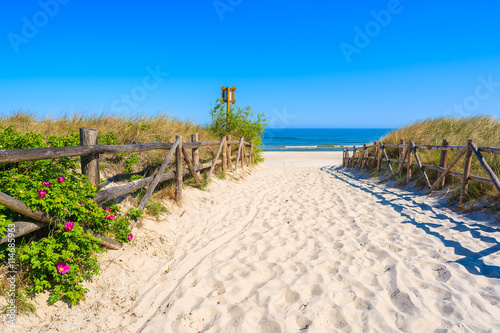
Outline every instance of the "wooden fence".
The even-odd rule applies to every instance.
[[[407,145],[402,139],[399,144],[385,144],[381,142],[375,142],[371,145],[364,144],[359,150],[355,145],[352,149],[352,155],[350,156],[350,147],[344,148],[343,163],[343,167],[357,168],[361,170],[371,167],[380,172],[382,165],[382,160],[385,160],[388,169],[393,176],[399,175],[403,177],[403,169],[406,165],[406,182],[410,181],[413,166],[417,167],[425,182],[429,193],[440,186],[444,186],[446,175],[461,178],[460,207],[464,207],[465,199],[467,194],[469,181],[474,181],[494,186],[500,193],[500,181],[483,157],[482,152],[487,153],[500,154],[500,148],[484,147],[478,147],[474,144],[473,140],[469,140],[465,146],[450,146],[446,140],[443,141],[441,146],[431,145],[417,145],[411,140]],[[437,150],[441,151],[439,166],[422,164],[416,149]],[[489,177],[489,178],[480,177],[471,175],[471,162],[474,155]],[[439,175],[436,181],[431,185],[425,169],[437,170]],[[450,171],[460,159],[465,156],[463,172]],[[389,158],[386,149],[396,149],[399,153],[399,158],[395,159]],[[450,151],[459,151],[458,155],[448,165],[448,156]],[[397,163],[397,171],[393,170],[390,162]],[[416,160],[412,163],[412,156]]]
[[[182,137],[178,135],[173,143],[153,143],[122,145],[98,145],[97,129],[80,128],[80,146],[47,148],[0,150],[0,164],[49,159],[80,156],[82,173],[86,175],[88,180],[98,188],[100,184],[99,165],[99,154],[134,153],[155,150],[169,150],[156,175],[140,179],[97,192],[94,201],[99,205],[123,195],[131,193],[141,188],[148,187],[145,195],[139,204],[138,209],[144,209],[158,183],[175,178],[175,199],[179,204],[182,198],[183,175],[191,174],[197,186],[201,186],[200,170],[209,169],[207,180],[211,177],[217,164],[222,164],[222,172],[236,171],[240,162],[241,168],[254,162],[253,143],[245,142],[243,136],[237,141],[231,141],[231,136],[224,137],[219,141],[199,142],[197,133],[192,135],[191,142],[183,142]],[[25,235],[53,223],[63,223],[54,219],[45,212],[34,211],[22,202],[0,191],[0,204],[30,218],[25,220],[14,222],[17,237]],[[210,162],[200,164],[199,149],[206,146],[218,146],[214,159]],[[100,240],[100,244],[113,249],[118,249],[122,247],[121,243],[108,237],[90,231]],[[165,173],[166,168],[175,153],[175,171]],[[236,155],[232,155],[231,145],[238,145]],[[6,242],[7,238],[0,239],[0,244]],[[191,148],[191,155],[187,150]],[[232,160],[236,160],[233,166]]]

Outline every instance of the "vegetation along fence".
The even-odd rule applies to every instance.
[[[222,172],[237,170],[239,162],[242,166],[252,164],[255,158],[253,143],[245,142],[243,137],[238,141],[231,141],[231,136],[222,137],[220,141],[198,142],[198,134],[193,134],[190,142],[183,142],[182,137],[178,135],[173,143],[152,143],[121,145],[98,145],[98,139],[97,130],[88,128],[80,128],[80,146],[66,147],[23,149],[0,150],[0,163],[10,163],[67,157],[80,157],[82,173],[86,175],[89,181],[99,189],[100,183],[99,154],[111,154],[132,153],[156,150],[169,150],[156,175],[140,179],[99,191],[93,200],[99,205],[142,188],[148,187],[146,193],[139,204],[138,209],[144,209],[157,185],[162,182],[175,178],[175,199],[179,204],[182,198],[183,175],[191,174],[197,186],[201,186],[200,170],[209,169],[207,180],[211,177],[217,164],[222,164]],[[0,204],[31,219],[14,222],[16,238],[27,234],[53,223],[62,223],[55,220],[45,212],[39,211],[34,211],[24,203],[0,191]],[[212,162],[199,164],[199,148],[207,146],[219,146]],[[100,244],[112,249],[120,249],[123,244],[113,239],[96,233],[90,230],[96,238],[100,239]],[[165,173],[166,168],[175,153],[175,171]],[[231,152],[231,145],[238,145],[237,152],[233,157]],[[0,244],[8,240],[5,238],[0,240]],[[247,153],[246,147],[250,147]],[[236,160],[233,166],[232,160]],[[187,153],[190,148],[191,154]]]
[[[497,176],[493,171],[484,158],[482,153],[500,154],[500,148],[484,147],[478,147],[474,144],[473,140],[469,140],[465,146],[450,146],[446,140],[443,141],[441,146],[431,145],[417,145],[411,140],[407,145],[402,139],[399,144],[384,144],[381,142],[375,142],[371,145],[364,144],[359,150],[356,146],[352,146],[352,153],[350,157],[351,148],[344,148],[343,163],[343,167],[357,168],[363,170],[366,168],[376,168],[377,172],[380,172],[383,158],[386,161],[387,167],[391,174],[396,177],[396,174],[403,178],[403,170],[406,165],[406,181],[410,182],[412,171],[412,167],[416,166],[420,172],[424,180],[429,194],[440,186],[444,186],[446,175],[457,177],[461,180],[459,205],[463,208],[469,185],[469,181],[474,181],[494,186],[500,193],[500,182]],[[417,149],[430,150],[441,150],[439,165],[432,165],[422,164],[418,154]],[[471,175],[471,164],[473,156],[475,156],[489,178]],[[438,176],[432,185],[425,169],[435,170],[438,172]],[[465,155],[463,172],[452,171],[452,169],[459,161]],[[452,161],[448,165],[449,153],[453,151],[458,151],[458,153]],[[399,156],[399,158],[389,158],[387,151],[390,149],[393,156]],[[396,163],[398,171],[394,171],[391,162]],[[411,162],[413,157],[415,158],[415,163]]]

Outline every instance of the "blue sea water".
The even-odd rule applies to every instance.
[[[266,128],[264,132],[263,143],[263,147],[264,151],[342,151],[344,146],[359,146],[365,143],[372,143],[391,131],[391,129],[298,129],[287,128],[283,129],[278,129]]]

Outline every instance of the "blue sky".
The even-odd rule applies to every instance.
[[[276,1],[244,0],[162,1],[20,0],[4,4],[0,16],[0,114],[27,108],[39,116],[80,113],[93,114],[102,112],[131,115],[153,115],[162,110],[177,117],[208,123],[210,107],[220,95],[220,86],[235,86],[237,105],[252,106],[255,112],[265,112],[272,127],[291,127],[397,127],[418,119],[448,115],[458,116],[484,114],[500,116],[500,30],[497,17],[500,12],[500,2],[479,0],[474,2],[416,0],[366,1]]]

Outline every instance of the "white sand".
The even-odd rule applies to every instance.
[[[498,229],[454,213],[440,206],[435,199],[376,184],[368,179],[358,180],[349,173],[329,167],[320,168],[340,161],[340,154],[330,154],[327,159],[306,153],[266,153],[268,160],[250,175],[238,182],[214,179],[208,191],[185,190],[183,208],[176,208],[159,222],[149,220],[136,234],[136,240],[123,251],[111,251],[104,256],[102,274],[87,286],[90,290],[86,301],[72,309],[60,301],[55,307],[45,305],[46,296],[39,298],[40,304],[36,315],[19,318],[17,332],[352,332],[500,332],[500,233]]]

